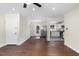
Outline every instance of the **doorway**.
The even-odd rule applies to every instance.
[[[7,14],[6,17],[6,44],[17,44],[19,33],[18,34],[19,30],[19,15],[17,14]]]
[[[47,26],[45,25],[44,24],[41,28],[41,38],[47,38]]]
[[[36,37],[45,38],[47,38],[47,26],[45,25],[36,25]]]
[[[64,41],[63,35],[64,33],[64,22],[63,21],[59,21],[55,23],[51,23],[49,27],[50,29],[50,40],[53,41]]]

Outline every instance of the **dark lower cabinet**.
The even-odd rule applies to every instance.
[[[65,31],[60,31],[60,38],[64,39],[63,36],[63,32]]]

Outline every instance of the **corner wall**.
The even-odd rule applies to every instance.
[[[65,24],[65,31],[64,36],[65,40],[64,38],[65,42],[65,46],[66,45],[77,52],[78,54],[79,52],[79,7],[76,8],[64,15],[64,18],[65,22],[64,20]]]
[[[5,32],[6,34],[5,29],[5,15],[2,13],[0,13],[0,47],[4,46],[5,44],[6,37]]]
[[[21,15],[20,16],[20,24],[19,29],[20,27],[19,32],[19,34],[18,45],[20,45],[25,41],[30,38],[30,25],[26,19]]]

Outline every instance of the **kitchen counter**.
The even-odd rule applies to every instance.
[[[50,31],[51,37],[59,37],[60,35],[60,31]]]

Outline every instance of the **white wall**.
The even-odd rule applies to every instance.
[[[64,37],[65,39],[64,38],[65,42],[65,45],[69,46],[71,48],[77,52],[79,53],[79,7],[76,8],[69,12],[64,15],[64,21],[65,19],[64,23],[65,21],[65,27],[69,29],[67,30],[65,29]]]
[[[5,45],[6,36],[5,33],[5,15],[2,13],[0,13],[0,46],[1,48],[4,44]]]
[[[18,41],[19,45],[25,41],[30,38],[30,25],[28,21],[21,15],[20,16],[20,26],[19,33],[19,37]]]

